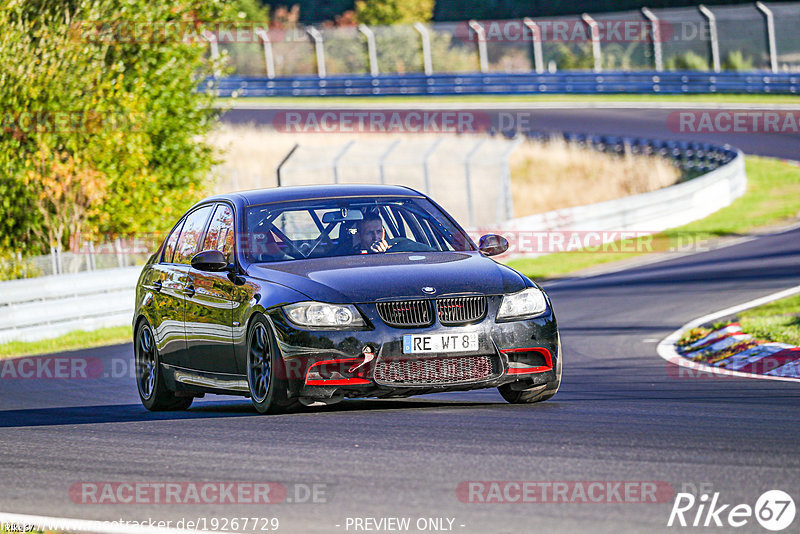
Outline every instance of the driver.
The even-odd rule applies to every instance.
[[[385,238],[385,230],[379,215],[370,213],[365,215],[363,219],[358,222],[356,226],[357,233],[355,235],[356,244],[355,248],[362,253],[382,253],[387,251],[390,247]]]

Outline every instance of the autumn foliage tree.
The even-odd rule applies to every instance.
[[[5,0],[0,7],[0,251],[46,252],[51,244],[66,246],[75,232],[123,235],[164,231],[184,210],[201,197],[215,157],[203,138],[216,121],[213,90],[207,82],[224,61],[213,65],[206,40],[179,37],[185,34],[197,36],[210,24],[264,14],[237,9],[254,3],[217,0],[172,0],[168,2],[144,0]],[[168,24],[187,30],[177,37],[156,32]],[[156,31],[131,34],[123,30],[133,22]]]
[[[75,239],[93,237],[85,234],[88,220],[98,211],[105,196],[106,180],[104,175],[81,162],[67,152],[54,152],[43,145],[35,155],[32,167],[26,174],[24,182],[34,194],[34,204],[41,219],[41,224],[36,227],[35,232],[40,239],[53,247],[60,247],[68,237]]]

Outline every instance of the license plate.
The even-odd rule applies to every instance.
[[[465,334],[437,334],[429,335],[409,334],[403,335],[403,354],[432,353],[473,352],[478,351],[478,333],[467,333]]]

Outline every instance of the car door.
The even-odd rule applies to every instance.
[[[233,337],[233,309],[235,305],[233,301],[234,285],[227,272],[206,272],[191,268],[189,272],[190,286],[194,292],[186,292],[186,304],[185,322],[187,349],[187,367],[194,370],[230,374],[236,374],[237,370],[234,354]],[[233,261],[234,227],[233,209],[229,205],[221,203],[216,205],[202,244],[197,251],[210,250],[218,250],[227,256],[229,264]]]
[[[215,205],[204,205],[191,212],[186,216],[184,224],[176,244],[171,268],[172,272],[172,285],[167,289],[171,294],[175,295],[176,301],[179,297],[183,313],[180,322],[180,331],[183,342],[181,350],[175,354],[175,365],[180,367],[189,368],[190,361],[186,333],[186,321],[189,309],[187,302],[195,293],[191,271],[191,258],[199,251],[207,223]]]
[[[183,290],[188,281],[188,271],[180,266],[173,264],[174,253],[185,221],[185,217],[175,227],[167,239],[158,262],[153,264],[144,281],[144,286],[153,294],[151,317],[156,345],[162,362],[171,365],[177,365],[179,359],[186,347],[184,329],[184,299]]]

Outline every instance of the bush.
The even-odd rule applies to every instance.
[[[220,0],[199,3],[188,0],[176,0],[168,3],[143,0],[9,0],[0,11],[0,97],[5,107],[0,147],[0,248],[35,253],[47,250],[50,245],[64,246],[77,231],[85,235],[104,233],[126,234],[163,231],[202,194],[202,186],[214,161],[210,148],[200,140],[214,123],[213,94],[196,91],[199,82],[215,70],[210,63],[207,44],[201,40],[170,39],[148,36],[132,39],[118,22],[138,21],[143,24],[172,22],[184,28],[203,28],[203,21],[232,20],[239,14],[236,4],[228,7]],[[60,191],[61,199],[81,198],[83,215],[58,209],[57,202],[49,202],[53,191]],[[101,28],[97,21],[113,21]],[[87,188],[100,190],[86,196]]]
[[[709,71],[709,65],[706,59],[697,54],[692,51],[687,51],[686,53],[668,58],[664,65],[667,70],[673,70],[702,71]]]
[[[556,62],[558,70],[577,70],[590,69],[594,67],[594,60],[591,48],[591,44],[583,43],[574,46],[574,49],[563,43],[556,43],[547,47],[545,51],[546,55]]]
[[[745,57],[742,51],[738,50],[729,53],[724,60],[721,67],[725,70],[734,71],[750,71],[754,69],[752,57]]]
[[[432,19],[434,6],[434,0],[357,0],[355,4],[357,18],[360,23],[371,25],[381,25],[408,24],[416,22],[426,22]]]
[[[0,252],[0,281],[4,281],[11,280],[29,278],[41,276],[42,272],[36,267],[30,259],[22,258],[20,254],[16,254]]]

